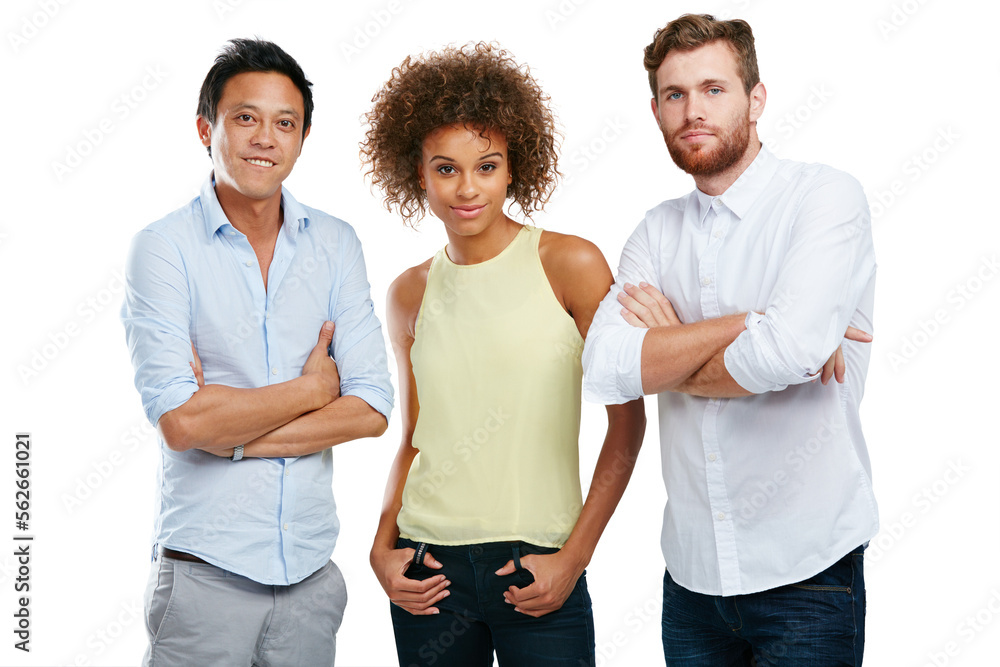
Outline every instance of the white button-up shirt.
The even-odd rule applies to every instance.
[[[752,593],[803,580],[823,570],[877,533],[878,521],[869,460],[858,414],[870,355],[870,345],[841,340],[848,324],[872,333],[875,263],[868,206],[861,185],[848,175],[825,166],[778,160],[763,147],[753,163],[727,191],[715,198],[696,191],[650,210],[623,250],[616,282],[600,306],[588,334],[584,356],[584,396],[598,403],[621,403],[642,396],[641,351],[646,329],[632,327],[622,318],[617,298],[625,283],[650,282],[670,300],[682,322],[689,323],[747,311],[747,328],[724,352],[727,371],[754,396],[730,399],[703,398],[665,391],[658,396],[663,476],[668,494],[660,543],[672,579],[694,592],[724,596]],[[826,361],[843,342],[847,376],[844,384],[812,382]]]

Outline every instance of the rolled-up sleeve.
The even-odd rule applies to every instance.
[[[189,286],[180,251],[173,243],[155,231],[147,229],[138,233],[133,239],[127,261],[125,295],[121,313],[135,375],[135,385],[139,392],[145,413],[152,424],[156,425],[162,415],[184,404],[199,388],[189,364],[192,359],[190,328],[190,299]]]
[[[340,245],[342,273],[342,281],[332,308],[332,317],[335,327],[333,350],[341,377],[341,394],[358,397],[389,419],[393,403],[393,391],[388,370],[387,355],[380,322],[375,314],[361,244],[353,229],[346,226]]]
[[[587,334],[582,361],[584,373],[583,393],[586,400],[603,404],[620,404],[643,397],[641,359],[643,341],[648,329],[633,327],[622,317],[618,295],[623,291],[625,283],[636,284],[645,281],[661,289],[652,261],[645,220],[633,233],[623,249],[616,280],[598,308]]]
[[[753,393],[776,391],[814,379],[841,342],[876,268],[868,205],[861,185],[847,174],[827,169],[815,177],[815,183],[804,191],[790,234],[788,249],[763,314],[750,312],[746,321],[747,328],[725,351],[725,366],[739,386]]]

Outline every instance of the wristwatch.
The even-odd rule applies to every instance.
[[[233,454],[230,459],[234,462],[241,460],[243,457],[244,445],[239,445],[234,448]]]

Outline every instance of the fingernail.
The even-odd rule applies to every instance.
[[[623,287],[627,289],[635,286],[630,283],[625,283]]]
[[[646,287],[650,285],[647,282],[643,281],[641,282],[640,283],[640,287]]]

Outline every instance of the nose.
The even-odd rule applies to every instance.
[[[462,198],[470,199],[474,197],[478,194],[478,189],[475,180],[473,172],[466,171],[461,174],[459,178],[456,194]]]
[[[256,125],[253,133],[251,137],[251,143],[262,148],[271,148],[274,144],[274,130],[271,124],[267,122],[261,122]]]
[[[705,106],[703,101],[699,95],[692,95],[687,97],[685,108],[685,120],[688,124],[698,121],[705,121],[706,117]]]

